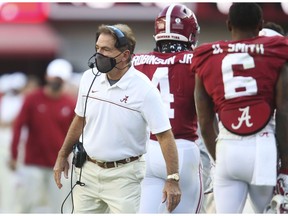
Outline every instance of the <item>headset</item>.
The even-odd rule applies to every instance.
[[[122,47],[127,45],[128,43],[127,39],[123,32],[119,29],[113,26],[108,26],[110,25],[106,26],[111,30],[112,30],[115,35],[116,35],[117,39],[116,45],[115,45],[117,48]]]

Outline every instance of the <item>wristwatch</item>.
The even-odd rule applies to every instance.
[[[179,173],[175,173],[167,176],[167,180],[173,180],[177,182],[181,179],[180,178]]]

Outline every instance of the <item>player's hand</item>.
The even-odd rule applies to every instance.
[[[277,178],[277,183],[275,187],[275,194],[278,194],[283,195],[288,193],[288,175],[286,174],[280,173]]]
[[[181,191],[178,182],[173,180],[166,180],[166,182],[163,191],[162,203],[166,202],[167,203],[166,206],[168,211],[171,212],[177,207],[180,202],[181,198]]]
[[[68,158],[58,156],[58,157],[55,164],[53,169],[54,173],[54,179],[58,188],[61,189],[62,187],[61,178],[62,172],[64,172],[64,176],[67,180],[68,178],[69,163],[67,159]]]

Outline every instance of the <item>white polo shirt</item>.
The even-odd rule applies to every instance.
[[[150,131],[155,134],[171,129],[170,121],[164,108],[160,94],[158,90],[146,76],[132,66],[116,84],[110,86],[107,75],[102,73],[96,79],[89,93],[86,109],[86,123],[83,134],[83,144],[87,153],[91,158],[104,161],[111,161],[120,160],[128,157],[140,155],[146,153],[146,144],[149,139],[149,135]],[[76,114],[82,117],[84,116],[85,102],[88,91],[97,70],[94,68],[94,74],[91,69],[84,72],[80,84],[77,102],[75,110]],[[82,141],[82,136],[79,140]]]

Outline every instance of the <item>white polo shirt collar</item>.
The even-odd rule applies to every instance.
[[[128,88],[128,86],[131,81],[133,77],[134,71],[135,71],[132,65],[128,70],[120,79],[115,85],[111,86],[112,88],[117,86],[118,87],[124,90]],[[103,74],[105,75],[100,77],[101,79],[101,84],[104,84],[105,83],[110,86],[107,76],[107,74]]]

